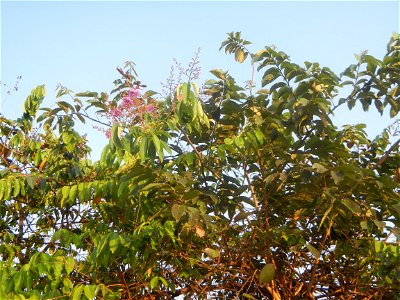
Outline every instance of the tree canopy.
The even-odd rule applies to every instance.
[[[0,115],[0,299],[13,299],[239,299],[400,299],[400,165],[398,120],[376,137],[369,138],[363,124],[336,127],[331,118],[338,107],[361,105],[364,110],[375,107],[378,113],[397,117],[400,107],[400,37],[395,33],[388,43],[386,56],[378,59],[364,52],[356,57],[357,61],[339,75],[317,63],[296,64],[283,52],[269,46],[255,53],[249,51],[250,43],[233,31],[220,46],[239,63],[248,62],[252,75],[246,86],[241,87],[229,73],[219,69],[212,70],[213,79],[207,81],[200,90],[195,82],[196,64],[190,65],[184,82],[170,83],[168,93],[161,98],[139,81],[132,61],[118,69],[119,76],[111,93],[75,92],[60,86],[53,108],[41,108],[46,93],[44,85],[36,87],[26,99],[22,116],[14,121]],[[76,126],[80,122],[93,122],[110,138],[98,161],[91,161],[87,138],[79,133]],[[258,89],[254,79],[255,72],[261,72],[262,79]]]

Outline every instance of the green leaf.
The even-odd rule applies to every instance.
[[[218,78],[222,80],[225,80],[226,78],[227,73],[223,71],[220,69],[214,69],[209,72],[211,73]]]
[[[113,254],[116,251],[120,243],[119,235],[117,233],[113,232],[110,237],[109,240],[109,244],[110,250]]]
[[[85,122],[86,122],[84,117],[79,113],[76,114],[76,115],[81,122],[85,124]]]
[[[29,116],[35,117],[36,113],[37,112],[42,101],[46,94],[45,85],[40,85],[42,86],[38,86],[32,90],[30,95],[27,98],[24,104],[23,108],[25,113]]]
[[[73,138],[73,135],[66,132],[62,134],[62,140],[65,144],[69,144]]]
[[[393,106],[390,108],[390,117],[393,118],[398,114],[398,110]]]
[[[369,231],[370,229],[370,225],[369,221],[367,221],[363,220],[365,221],[360,221],[360,225],[362,229]]]
[[[272,82],[277,79],[280,75],[279,69],[276,67],[271,67],[265,72],[262,78],[262,87],[263,87],[268,84]]]
[[[156,288],[158,286],[159,278],[160,277],[156,276],[152,278],[149,283],[149,287],[152,289]]]
[[[382,62],[374,57],[370,55],[364,55],[364,58],[365,62],[374,66],[378,66],[380,67],[382,66]]]
[[[168,145],[167,142],[166,142],[162,140],[160,140],[160,142],[162,146],[162,148],[166,151],[167,151],[168,154],[172,154],[172,150],[171,149]]]
[[[160,139],[154,134],[152,134],[152,141],[153,143],[160,160],[162,163],[164,155],[163,154],[163,150],[160,143]]]
[[[319,163],[314,163],[312,166],[312,168],[316,170],[319,173],[324,173],[329,170],[326,167]]]
[[[330,173],[336,185],[337,185],[344,179],[344,175],[343,172],[339,172],[331,171]]]
[[[26,290],[30,291],[32,288],[33,279],[31,273],[27,272],[25,277],[25,281],[24,285]]]
[[[306,246],[307,248],[311,253],[314,257],[315,259],[319,259],[320,255],[321,255],[319,251],[314,247],[311,245],[307,244]]]
[[[64,207],[66,203],[66,201],[69,197],[70,191],[70,186],[64,186],[63,188],[62,186],[61,193],[62,193],[61,206]]]
[[[19,195],[21,188],[20,182],[18,178],[16,178],[15,177],[14,182],[13,197],[17,197]]]
[[[80,97],[91,97],[96,98],[98,97],[98,93],[97,92],[93,92],[87,91],[86,92],[82,92],[75,94],[75,96]]]
[[[141,160],[141,161],[145,161],[147,157],[147,153],[148,143],[147,137],[144,136],[140,141],[139,148],[139,156]]]
[[[260,275],[259,276],[259,280],[261,285],[267,284],[271,281],[273,280],[275,273],[275,269],[273,265],[274,264],[266,264],[261,271]]]
[[[243,148],[244,146],[244,140],[240,137],[235,137],[234,140],[234,144],[239,148]]]
[[[165,185],[164,183],[151,183],[149,184],[148,184],[142,187],[141,190],[143,192],[149,190],[151,190],[155,188],[161,187]]]
[[[62,283],[64,287],[63,289],[66,289],[70,291],[73,289],[73,285],[72,281],[68,278],[63,278]],[[40,299],[39,297],[38,299]]]
[[[111,128],[110,143],[114,145],[118,148],[122,148],[123,147],[120,139],[120,132],[121,128],[117,125],[113,125],[112,130]]]
[[[355,214],[360,215],[358,214],[362,214],[362,211],[359,205],[354,201],[350,199],[343,199],[342,202],[347,208]]]
[[[4,195],[3,199],[6,200],[10,199],[11,194],[12,190],[12,182],[11,184],[10,180],[6,180],[2,182],[4,182]]]
[[[67,256],[65,265],[65,269],[68,275],[69,274],[75,269],[75,262],[74,258],[70,257],[68,257]]]
[[[49,117],[50,113],[49,112],[45,112],[39,116],[36,121],[39,123],[43,121],[45,119]]]
[[[87,201],[90,199],[91,193],[90,194],[91,187],[91,183],[87,183],[81,182],[78,186],[78,196],[81,201]]]
[[[177,204],[174,204],[171,209],[172,216],[174,217],[177,222],[180,220],[185,213],[186,211],[186,206]]]
[[[395,235],[398,240],[400,240],[400,228],[395,228],[395,227],[391,229],[391,232]]]
[[[159,279],[162,283],[164,286],[164,287],[168,288],[169,286],[168,282],[162,277],[159,277]]]
[[[77,192],[78,188],[77,185],[74,185],[70,187],[69,196],[69,204],[74,204],[77,196]]]
[[[30,188],[33,189],[35,188],[36,181],[37,177],[32,175],[27,175],[26,178],[27,183]]]
[[[23,287],[23,272],[20,271],[20,272],[15,273],[13,277],[14,285],[14,291],[19,292]]]
[[[257,298],[256,298],[251,295],[247,293],[243,293],[242,296],[247,299],[253,300],[257,300]]]
[[[239,49],[236,49],[235,54],[235,60],[240,63],[243,63],[246,57],[244,50],[241,49],[241,48],[237,48]]]
[[[74,107],[70,104],[64,101],[58,101],[57,104],[60,108],[62,108],[67,114],[70,109],[71,112],[75,112],[75,111]]]
[[[191,83],[191,84],[193,88],[194,92],[194,96],[197,97],[198,97],[199,91],[198,85],[196,83],[192,82]]]
[[[36,152],[34,159],[34,162],[35,166],[39,166],[40,162],[41,162],[42,158],[41,152],[37,151],[39,152]]]
[[[118,189],[117,196],[118,194],[118,198],[122,198],[126,197],[126,194],[128,190],[128,186],[129,182],[127,181],[122,181],[124,182],[120,182]]]
[[[203,251],[205,254],[211,258],[215,258],[219,257],[220,253],[220,252],[221,251],[210,248],[205,248]]]
[[[0,200],[2,200],[5,192],[5,186],[6,184],[4,180],[0,180]]]
[[[84,287],[82,284],[79,284],[75,286],[72,293],[72,300],[80,300],[81,298],[81,297]],[[92,297],[91,299],[93,299]]]
[[[305,98],[301,98],[295,103],[302,106],[307,106],[310,102],[311,101]]]

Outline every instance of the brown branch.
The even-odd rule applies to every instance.
[[[400,143],[400,139],[396,141],[384,154],[376,164],[373,168],[374,169],[375,169],[383,163],[390,154]]]
[[[273,300],[280,300],[282,299],[277,286],[275,280],[273,280],[270,282],[270,286],[266,286],[266,290],[271,294]]]
[[[249,175],[246,170],[247,164],[246,166],[246,162],[243,163],[243,168],[245,177],[250,189],[254,204],[256,209],[260,208],[259,207],[258,204],[258,200],[255,192],[254,187],[251,182]]]
[[[319,257],[314,259],[314,263],[312,267],[311,274],[310,283],[309,283],[307,288],[309,297],[312,298],[314,297],[313,294],[315,290],[315,285],[317,277],[316,273],[318,264],[319,264]],[[330,234],[330,230],[333,224],[332,221],[329,226],[325,232],[323,239],[320,244],[320,246],[318,250],[321,256],[321,254],[325,246],[327,239]]]
[[[204,164],[202,154],[198,151],[196,147],[191,140],[187,133],[182,129],[181,130],[181,131],[184,135],[186,140],[192,148],[198,158],[201,165],[204,168],[211,172],[217,179],[221,179],[221,176],[215,172],[215,171],[208,167]]]
[[[122,276],[122,281],[123,279],[124,286],[126,290],[128,295],[128,299],[131,300],[133,299],[130,293],[129,288],[129,287],[126,282],[125,277],[125,273],[123,273]]]

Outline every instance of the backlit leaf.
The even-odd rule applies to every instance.
[[[172,216],[174,217],[177,222],[180,220],[185,213],[186,211],[186,207],[184,205],[174,204],[171,209]]]

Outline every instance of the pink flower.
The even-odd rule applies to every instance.
[[[111,135],[111,129],[107,129],[105,133],[106,138],[109,139]]]
[[[122,106],[126,106],[125,107],[129,106],[133,104],[133,102],[131,98],[126,96],[127,97],[123,97],[122,102]]]
[[[137,89],[131,88],[128,93],[129,97],[135,96],[133,97],[137,98],[140,97],[140,93]]]
[[[151,105],[147,105],[146,107],[146,111],[150,113],[154,112],[155,110],[154,106],[150,104]]]
[[[113,109],[111,113],[111,115],[113,118],[117,117],[121,115],[121,110],[119,109]]]

